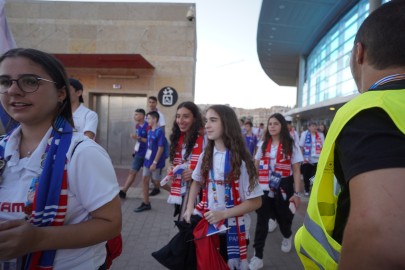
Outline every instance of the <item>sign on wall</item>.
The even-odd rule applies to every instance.
[[[178,97],[177,91],[173,88],[169,86],[166,86],[161,89],[158,94],[158,99],[160,103],[161,104],[166,107],[170,107],[176,104]]]

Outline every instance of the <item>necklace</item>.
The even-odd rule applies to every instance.
[[[32,148],[29,148],[23,139],[21,139],[21,143],[24,148],[27,149],[28,149],[26,156],[27,157],[29,158],[35,150],[36,149],[38,145]]]

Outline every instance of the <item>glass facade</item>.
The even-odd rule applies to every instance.
[[[369,11],[369,7],[368,0],[361,0],[358,4],[349,11],[320,41],[307,58],[307,63],[300,107],[304,107],[338,97],[344,96],[348,96],[357,92],[356,86],[351,74],[350,67],[350,55],[354,40],[355,35],[360,25],[368,15]]]

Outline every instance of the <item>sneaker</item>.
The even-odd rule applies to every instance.
[[[271,219],[269,219],[268,226],[268,232],[270,233],[274,231],[277,227],[277,222],[275,220]]]
[[[121,190],[120,189],[119,196],[120,198],[125,199],[126,197],[126,192],[125,192]]]
[[[138,208],[134,209],[134,212],[141,212],[149,210],[151,210],[151,206],[150,202],[149,204],[142,203]]]
[[[263,260],[255,256],[251,258],[249,265],[249,269],[251,270],[255,270],[263,268]]]
[[[286,253],[290,252],[291,251],[292,243],[291,245],[292,241],[292,236],[288,237],[290,238],[283,238],[281,246],[281,250]]]
[[[149,194],[149,196],[154,196],[160,193],[160,189],[158,188],[153,188],[153,189]]]

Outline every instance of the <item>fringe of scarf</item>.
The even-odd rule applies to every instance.
[[[269,191],[269,180],[270,162],[270,158],[271,144],[272,142],[270,138],[265,153],[262,154],[259,165],[259,184],[264,191]],[[281,143],[279,143],[276,156],[276,161],[275,165],[274,172],[279,173],[283,178],[290,176],[291,172],[291,156],[285,156],[283,152],[283,148]]]
[[[203,136],[199,135],[189,157],[189,161],[187,160],[183,160],[182,155],[183,144],[185,135],[183,132],[180,137],[177,145],[176,152],[173,162],[173,167],[189,162],[188,169],[194,170],[197,164],[198,160],[203,148]],[[181,174],[174,174],[173,177],[170,193],[167,202],[170,204],[175,204],[182,205],[182,196],[184,196],[186,192],[186,182],[181,179]]]
[[[27,209],[26,213],[30,214],[26,218],[34,225],[39,227],[52,226],[63,226],[67,209],[68,196],[67,193],[67,172],[66,167],[67,161],[66,154],[70,146],[72,135],[72,127],[64,118],[58,117],[56,124],[57,130],[53,130],[47,145],[45,153],[46,157],[42,172],[36,185],[35,195],[32,207],[32,211],[31,215]],[[35,252],[28,254],[25,269],[53,269],[53,264],[57,250],[47,250]],[[29,210],[29,205],[26,206]]]

